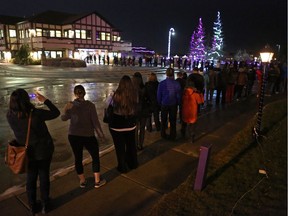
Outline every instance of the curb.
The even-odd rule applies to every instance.
[[[0,202],[9,198],[14,197],[12,196],[17,196],[24,193],[26,191],[25,186],[26,183],[24,181],[24,183],[12,187],[7,190],[1,194],[0,195]],[[53,171],[53,172],[50,176],[50,180],[51,182],[70,173],[74,171],[74,165],[72,165]],[[107,145],[100,150],[99,153],[100,158],[105,155],[113,151],[114,149],[114,145],[112,144],[108,144],[110,145]],[[83,159],[83,166],[87,165],[87,164],[91,163],[92,160],[91,157],[88,157]]]

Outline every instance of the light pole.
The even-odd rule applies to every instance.
[[[168,53],[167,58],[170,59],[170,54],[171,40],[171,35],[174,35],[174,31],[175,32],[174,28],[170,28],[168,38]]]
[[[259,98],[259,103],[257,116],[257,120],[256,125],[253,130],[253,134],[257,140],[261,128],[263,109],[264,101],[264,97],[266,82],[267,75],[266,72],[266,68],[267,64],[271,61],[274,54],[273,52],[267,44],[264,49],[260,51],[261,60],[263,68],[262,75],[261,92]]]

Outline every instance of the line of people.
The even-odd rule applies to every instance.
[[[111,93],[105,104],[113,106],[113,116],[109,123],[109,129],[113,139],[118,164],[116,169],[121,173],[125,173],[138,167],[137,150],[141,151],[145,143],[145,131],[153,132],[153,121],[155,125],[155,130],[160,132],[163,139],[176,140],[176,127],[178,108],[180,104],[184,105],[182,109],[182,125],[183,131],[189,130],[189,136],[192,140],[195,136],[194,126],[197,120],[199,106],[204,103],[203,92],[198,91],[195,85],[201,75],[194,80],[195,75],[190,75],[187,79],[187,84],[180,85],[174,78],[175,75],[173,67],[166,70],[166,79],[159,83],[155,73],[151,73],[148,78],[148,81],[144,83],[143,78],[140,72],[135,72],[132,77],[125,75],[121,78],[117,89]],[[183,137],[188,134],[182,133]],[[191,102],[193,106],[191,113]],[[188,100],[189,104],[185,104]],[[197,82],[196,86],[200,85]]]
[[[136,72],[132,77],[125,75],[120,79],[117,89],[107,98],[107,104],[113,104],[113,116],[108,126],[114,143],[117,162],[117,169],[121,174],[138,167],[137,149],[142,150],[145,143],[145,131],[153,132],[153,121],[157,130],[163,139],[175,140],[177,136],[176,128],[178,112],[181,125],[181,134],[183,138],[189,139],[192,144],[195,140],[197,125],[197,120],[200,108],[204,103],[205,93],[207,105],[212,105],[214,90],[217,90],[216,103],[229,103],[235,98],[240,100],[245,86],[245,96],[250,95],[257,75],[258,85],[261,85],[263,73],[260,68],[249,68],[243,63],[226,64],[222,69],[211,68],[202,75],[196,67],[188,77],[186,73],[179,72],[176,80],[174,68],[166,68],[166,79],[158,83],[156,73],[151,73],[145,83],[140,72]],[[9,108],[6,117],[18,143],[24,145],[28,126],[28,116],[32,111],[31,133],[27,153],[29,159],[26,180],[26,191],[32,216],[36,214],[40,208],[37,202],[37,182],[38,176],[40,183],[41,210],[43,214],[49,212],[50,202],[50,168],[54,147],[53,141],[45,121],[55,119],[61,114],[58,108],[48,99],[37,91],[36,95],[37,99],[46,105],[48,109],[37,108],[30,101],[29,94],[23,89],[16,89],[10,96]],[[106,180],[102,178],[100,173],[99,142],[105,142],[105,137],[98,116],[95,104],[85,98],[86,91],[82,85],[74,86],[75,99],[65,105],[61,118],[64,121],[70,121],[68,132],[68,139],[75,158],[75,170],[79,178],[79,186],[84,189],[87,185],[82,162],[83,158],[83,148],[87,149],[92,158],[92,170],[94,174],[94,187],[98,188],[106,184]],[[268,72],[268,90],[270,94],[287,91],[287,66],[283,65],[282,70],[278,71],[279,64],[270,64]],[[275,74],[281,78],[278,86]]]
[[[263,65],[257,66],[257,64],[248,64],[244,62],[238,63],[236,60],[235,62],[227,63],[221,69],[217,68],[209,67],[207,71],[203,74],[205,82],[205,86],[206,102],[208,106],[212,106],[213,95],[216,90],[216,104],[222,103],[223,104],[230,103],[234,101],[238,101],[245,97],[250,96],[255,85],[257,84],[258,87],[256,96],[259,97],[261,91],[261,87],[263,80]],[[267,68],[265,73],[267,84],[265,94],[266,96],[270,96],[273,94],[283,93],[287,91],[287,67],[286,63],[282,64],[278,62],[271,62]]]

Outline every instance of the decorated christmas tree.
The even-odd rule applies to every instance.
[[[192,37],[191,35],[190,50],[190,55],[192,60],[195,61],[203,61],[205,57],[205,51],[204,40],[205,34],[201,18],[199,18],[199,24],[197,30],[193,32]]]
[[[213,33],[213,37],[211,51],[209,57],[215,59],[216,57],[216,59],[223,56],[223,39],[222,24],[220,14],[220,13],[218,10],[216,22],[214,22]]]

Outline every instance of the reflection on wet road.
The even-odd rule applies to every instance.
[[[84,69],[59,69],[43,68],[38,66],[32,67],[25,67],[0,65],[0,139],[0,192],[2,194],[9,189],[13,191],[13,187],[23,184],[25,180],[25,175],[13,175],[4,164],[4,153],[6,144],[8,140],[14,137],[14,136],[6,120],[6,114],[8,105],[9,97],[12,91],[18,88],[23,88],[29,93],[31,100],[37,107],[46,108],[35,99],[35,91],[38,91],[52,101],[61,111],[66,103],[74,99],[73,91],[74,85],[81,84],[86,88],[86,94],[85,99],[92,101],[96,106],[99,118],[102,124],[102,128],[107,138],[107,142],[100,144],[100,149],[113,143],[106,124],[102,123],[103,111],[107,97],[118,85],[120,78],[124,75],[131,75],[138,70],[143,76],[144,82],[151,72],[156,72],[159,81],[165,78],[165,69],[158,68],[118,67],[90,66]],[[48,128],[54,140],[55,146],[55,151],[51,167],[52,172],[73,165],[73,157],[71,149],[68,142],[67,136],[68,126],[69,122],[64,122],[59,118],[47,122]],[[85,152],[84,156],[88,156],[87,152]]]

